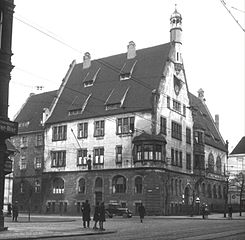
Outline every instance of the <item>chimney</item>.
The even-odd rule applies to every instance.
[[[44,126],[45,123],[49,115],[49,113],[50,113],[48,108],[43,108],[42,120],[41,121],[42,126]]]
[[[91,65],[91,56],[89,52],[86,52],[83,57],[83,69],[86,69],[90,67]]]
[[[205,102],[206,101],[204,97],[204,91],[201,87],[198,91],[198,98],[203,102]]]
[[[127,54],[127,59],[132,59],[136,57],[136,46],[134,42],[132,41],[130,41],[127,47],[127,51],[128,49]]]
[[[215,116],[215,124],[218,130],[219,130],[219,115],[217,113]]]

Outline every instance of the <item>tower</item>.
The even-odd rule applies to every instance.
[[[175,10],[171,16],[170,19],[170,42],[174,45],[175,51],[175,55],[173,60],[178,63],[182,63],[182,53],[181,49],[182,43],[182,18],[181,14],[177,11],[176,4],[175,6]]]

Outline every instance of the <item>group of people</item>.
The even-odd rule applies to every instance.
[[[104,231],[105,230],[103,226],[105,221],[105,209],[104,202],[101,202],[100,205],[97,201],[94,211],[94,215],[93,218],[94,224],[93,229],[97,230],[98,229],[102,231]],[[83,227],[86,228],[86,227],[89,228],[90,226],[90,220],[91,222],[90,214],[91,210],[90,205],[88,200],[86,200],[84,204],[83,202],[82,208],[83,222]],[[99,224],[99,229],[97,226],[98,222]]]
[[[7,207],[8,211],[8,216],[11,216],[12,213],[12,221],[13,221],[17,222],[19,210],[18,212],[18,203],[16,200],[13,204],[13,205],[10,203],[9,202]]]

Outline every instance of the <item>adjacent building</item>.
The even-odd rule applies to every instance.
[[[186,214],[198,210],[200,203],[208,203],[213,211],[223,211],[226,192],[224,171],[227,149],[218,128],[218,120],[214,121],[205,103],[204,92],[201,88],[196,96],[189,92],[183,63],[182,50],[182,15],[175,10],[170,19],[170,42],[160,45],[137,50],[134,41],[129,42],[126,53],[93,60],[88,52],[84,55],[82,63],[72,62],[64,79],[59,89],[50,100],[46,106],[41,105],[49,93],[37,95],[40,99],[35,110],[39,111],[39,121],[42,119],[41,130],[43,138],[43,157],[41,173],[39,179],[35,174],[35,179],[40,181],[40,211],[50,213],[73,214],[80,214],[82,202],[88,199],[92,205],[103,200],[105,204],[116,202],[131,209],[136,215],[139,203],[144,203],[148,215]],[[21,198],[20,192],[29,184],[35,187],[35,181],[26,183],[28,176],[23,174],[23,161],[26,168],[26,172],[33,168],[37,154],[35,150],[31,156],[27,155],[29,145],[21,149],[20,156],[15,159],[15,174],[20,180],[19,185],[15,183],[16,198]],[[19,112],[30,120],[21,120],[18,115],[15,120],[19,122],[20,134],[16,140],[23,144],[23,137],[32,135],[21,129],[21,124],[29,126],[33,122],[32,111],[27,114],[22,114],[23,109]],[[34,97],[28,101],[34,101]],[[42,118],[40,112],[44,112]]]

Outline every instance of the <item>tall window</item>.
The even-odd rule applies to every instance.
[[[144,160],[153,160],[153,145],[147,144],[149,145],[144,145]]]
[[[100,120],[102,121],[95,121],[95,125],[94,136],[97,137],[104,136],[104,129],[105,131],[104,125],[105,127],[104,122],[104,120]]]
[[[57,126],[53,127],[52,137],[52,141],[57,141],[66,140],[67,136],[67,126],[65,125],[61,126]]]
[[[137,145],[136,148],[136,153],[137,159],[138,161],[143,160],[142,155],[142,146],[141,145]]]
[[[139,176],[135,178],[135,193],[139,194],[143,192],[142,179],[143,178]]]
[[[66,151],[52,151],[51,154],[51,167],[64,167],[66,164]]]
[[[122,164],[122,146],[116,146],[116,164]]]
[[[36,158],[35,156],[34,163],[34,168],[36,169],[40,169],[42,166],[42,157],[38,156]]]
[[[155,160],[161,161],[162,159],[162,145],[155,145],[155,150],[156,148],[155,153]]]
[[[208,157],[208,171],[212,173],[214,172],[214,158],[212,153],[210,153]]]
[[[3,12],[4,11],[0,10],[0,49],[2,48],[2,44],[3,30],[2,32],[3,26]]]
[[[84,123],[82,123],[78,124],[78,138],[87,138],[88,136],[88,123],[86,122]]]
[[[173,148],[171,148],[171,164],[174,165],[175,163],[175,159],[174,154],[175,156],[175,152]]]
[[[41,188],[40,180],[36,179],[34,185],[34,191],[35,193],[39,193]]]
[[[43,135],[41,134],[37,134],[36,137],[36,146],[38,147],[39,146],[43,146]]]
[[[113,193],[125,193],[126,191],[126,181],[125,177],[118,175],[119,176],[115,176],[112,181],[112,185]]]
[[[21,139],[21,148],[27,147],[28,145],[28,140],[26,136],[22,136]]]
[[[186,116],[186,107],[187,106],[183,105],[183,115]]]
[[[77,152],[77,163],[78,167],[80,165],[87,165],[87,149],[79,149]]]
[[[186,128],[186,143],[191,144],[191,129],[190,128]]]
[[[83,178],[81,178],[78,183],[78,192],[84,194],[85,192],[85,179]]]
[[[22,156],[20,160],[20,169],[26,169],[27,165],[27,160],[25,156]]]
[[[179,166],[182,167],[182,151],[179,151]]]
[[[134,124],[135,118],[133,117],[128,117],[124,118],[118,118],[117,121],[117,134],[121,134],[132,133],[134,132]]]
[[[182,139],[182,126],[179,124],[173,121],[172,122],[172,138],[173,138],[177,139],[181,141]]]
[[[171,109],[170,108],[170,98],[171,97],[167,96],[167,108]]]
[[[104,148],[102,147],[97,147],[99,148],[94,148],[94,165],[103,165],[104,163]]]
[[[165,135],[166,135],[167,131],[166,120],[167,122],[166,118],[165,118],[161,116],[160,119],[160,132]]]
[[[175,165],[178,166],[179,162],[179,154],[178,150],[175,150]]]
[[[202,183],[201,187],[202,195],[205,196],[206,196],[206,188],[205,183]]]
[[[204,142],[203,136],[203,132],[197,131],[195,131],[194,134],[195,143],[199,144],[203,144]]]
[[[173,109],[177,111],[177,112],[181,112],[181,106],[180,102],[177,101],[173,99]]]
[[[212,193],[211,184],[208,184],[207,189],[208,198],[212,198]]]
[[[63,179],[59,178],[55,178],[53,181],[53,194],[63,194],[64,192],[64,183]]]
[[[219,174],[221,174],[222,170],[221,158],[218,156],[216,160],[216,172]]]
[[[178,181],[179,180],[175,179],[175,193],[177,197],[178,195]]]
[[[187,170],[191,170],[191,154],[190,153],[186,153],[186,168]]]

